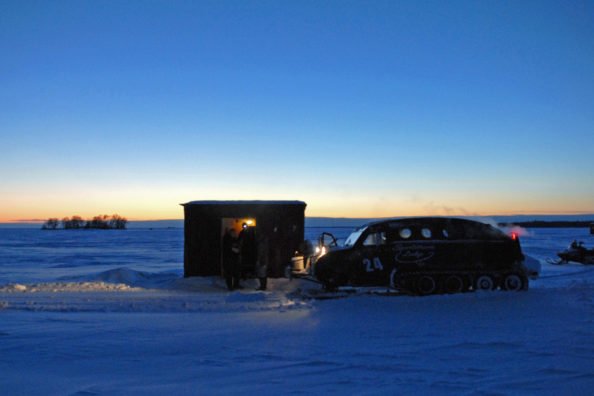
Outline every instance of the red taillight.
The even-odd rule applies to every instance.
[[[517,241],[518,239],[518,234],[516,232],[512,232],[511,235],[512,240]]]

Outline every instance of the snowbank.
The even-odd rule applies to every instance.
[[[132,287],[126,284],[120,283],[92,282],[51,282],[47,283],[38,283],[26,285],[20,284],[11,284],[1,287],[0,288],[0,293],[38,293],[42,292],[49,293],[78,292],[111,292],[116,291],[120,292],[125,291],[138,291],[143,289]]]
[[[119,268],[84,276],[70,277],[79,281],[24,284],[11,284],[0,287],[0,307],[5,310],[43,311],[52,312],[243,312],[282,311],[298,309],[308,309],[311,304],[296,297],[295,290],[309,286],[300,281],[290,281],[286,279],[272,279],[269,284],[271,291],[256,291],[257,281],[253,280],[243,281],[244,289],[231,292],[227,290],[224,281],[218,277],[190,278],[182,278],[170,273],[154,273],[132,270],[128,268]]]

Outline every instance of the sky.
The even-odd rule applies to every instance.
[[[415,215],[594,214],[594,1],[155,1],[1,1],[0,6],[0,222],[118,213],[131,219],[171,219],[184,217],[180,203],[196,200],[297,199],[307,202],[307,216],[352,217],[381,217]]]

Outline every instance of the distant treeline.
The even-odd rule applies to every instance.
[[[527,221],[525,222],[499,223],[500,226],[518,226],[526,228],[586,228],[590,227],[593,222],[591,221]]]
[[[42,229],[45,230],[68,229],[126,229],[126,225],[129,221],[124,217],[115,214],[111,216],[105,215],[98,215],[89,220],[85,220],[78,216],[66,217],[61,220],[57,218],[50,218],[43,224]]]

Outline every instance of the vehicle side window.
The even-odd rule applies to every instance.
[[[402,239],[408,239],[412,236],[412,232],[410,228],[404,228],[399,231],[399,234]]]
[[[373,232],[375,233],[370,233],[366,238],[363,243],[364,246],[377,246],[386,244],[386,237],[385,232]]]

